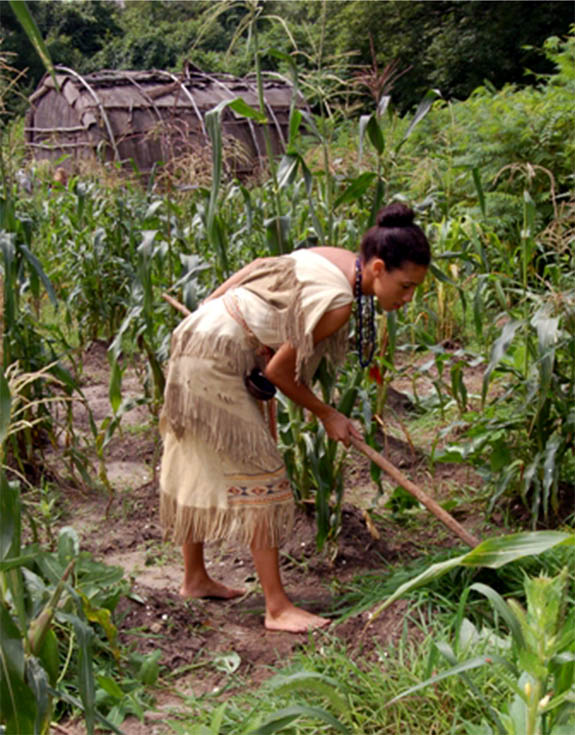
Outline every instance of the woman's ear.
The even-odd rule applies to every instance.
[[[386,270],[384,261],[381,258],[375,257],[370,261],[371,270],[374,277],[376,278],[380,276]]]

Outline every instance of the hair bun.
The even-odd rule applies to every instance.
[[[377,225],[381,227],[391,228],[406,227],[414,224],[414,211],[404,204],[399,202],[395,202],[385,207],[378,212],[377,219]]]

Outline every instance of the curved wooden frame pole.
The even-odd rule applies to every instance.
[[[390,462],[363,441],[351,438],[351,444],[387,473],[394,481],[412,495],[448,528],[472,548],[478,545],[480,541],[467,531],[453,517],[409,479]]]

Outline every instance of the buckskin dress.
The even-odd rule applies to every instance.
[[[165,537],[177,543],[214,541],[228,538],[257,547],[277,547],[291,531],[294,517],[294,500],[284,464],[258,402],[246,391],[243,376],[261,361],[258,345],[276,350],[287,341],[296,348],[296,381],[309,385],[323,355],[337,365],[345,359],[348,334],[347,325],[313,347],[313,330],[324,313],[353,302],[353,289],[339,268],[313,250],[299,250],[287,255],[261,259],[236,288],[204,303],[178,326],[173,334],[160,427],[163,443],[160,479],[160,518]]]

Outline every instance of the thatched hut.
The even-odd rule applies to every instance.
[[[36,159],[52,161],[72,171],[80,161],[96,157],[103,161],[114,161],[136,167],[141,174],[148,175],[158,162],[166,163],[178,156],[197,150],[205,150],[208,140],[204,119],[205,113],[222,101],[239,97],[256,109],[259,105],[255,79],[209,74],[187,68],[181,75],[159,70],[145,71],[102,71],[83,76],[66,67],[56,67],[58,88],[49,74],[45,75],[31,98],[25,126],[26,141]],[[240,144],[242,152],[235,163],[236,173],[252,171],[266,151],[263,127],[226,109],[223,115],[223,134]],[[277,79],[267,79],[264,83],[264,96],[272,149],[275,155],[283,150],[287,134],[292,89],[288,83]]]

